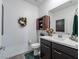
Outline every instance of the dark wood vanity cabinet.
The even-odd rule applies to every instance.
[[[41,39],[41,49],[40,47],[41,53],[41,59],[51,59],[52,55],[51,57],[52,54],[51,53],[51,42],[49,42],[45,40]]]
[[[52,58],[54,54],[54,59],[59,59],[57,58],[62,59],[78,59],[78,50],[73,48],[68,47],[60,44],[56,43],[53,42],[52,45]]]
[[[41,58],[44,59],[51,59],[51,48],[43,44],[41,44]]]
[[[78,59],[78,50],[73,48],[68,47],[57,43],[51,42],[47,40],[43,39],[41,39],[40,43],[41,45],[41,49],[40,47],[41,53],[41,59]]]
[[[52,54],[53,55],[55,56],[51,56],[55,59],[74,59],[74,58],[70,56],[65,54],[62,52],[55,49]]]

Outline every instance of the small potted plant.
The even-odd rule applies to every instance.
[[[52,36],[52,34],[54,30],[51,28],[47,28],[45,31],[47,32],[49,36]]]

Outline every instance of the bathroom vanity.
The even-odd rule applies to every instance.
[[[41,59],[78,59],[78,49],[79,48],[75,47],[77,45],[70,46],[72,45],[66,44],[68,42],[64,41],[63,43],[61,42],[60,44],[61,39],[60,41],[57,39],[53,39],[50,37],[42,37],[40,38],[41,50]],[[76,44],[76,42],[70,41],[74,43],[72,44]]]

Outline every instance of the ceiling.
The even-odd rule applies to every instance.
[[[30,3],[38,6],[46,1],[47,0],[24,0]]]
[[[51,10],[49,11],[53,13],[54,13],[61,10],[69,7],[73,5],[78,4],[78,0],[71,0],[67,2]]]
[[[44,3],[46,2],[44,1],[50,1],[48,0],[24,0],[34,5],[39,6],[43,4]],[[72,2],[78,2],[78,0],[69,0]]]

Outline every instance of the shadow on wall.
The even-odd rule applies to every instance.
[[[8,59],[26,59],[24,55],[25,54],[21,54],[14,57]]]

